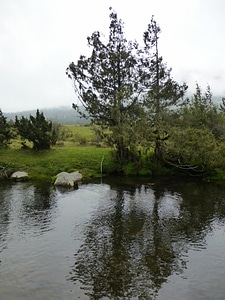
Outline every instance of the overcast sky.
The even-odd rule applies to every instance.
[[[225,0],[133,0],[80,0],[0,0],[0,108],[4,112],[12,112],[32,109],[62,106],[70,106],[75,99],[72,83],[65,74],[66,69],[71,61],[76,62],[80,55],[87,53],[87,37],[95,31],[99,31],[107,35],[109,23],[109,9],[111,5],[125,24],[125,34],[128,39],[141,41],[143,33],[147,28],[153,14],[162,31],[159,42],[160,48],[160,54],[169,67],[172,67],[172,77],[181,84],[184,80],[193,92],[196,81],[200,84],[204,91],[209,83],[214,95],[225,96],[225,6]]]

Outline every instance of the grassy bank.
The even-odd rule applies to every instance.
[[[0,166],[16,170],[26,171],[32,180],[46,180],[51,181],[56,174],[62,171],[70,172],[79,170],[85,178],[95,177],[101,175],[101,163],[103,173],[108,173],[112,171],[114,167],[110,149],[100,145],[100,144],[95,141],[95,135],[91,127],[86,126],[66,125],[62,128],[66,135],[60,140],[58,144],[49,150],[43,151],[35,151],[29,148],[25,149],[21,149],[21,141],[17,139],[13,140],[9,148],[5,149],[0,149]],[[27,146],[31,146],[28,142]]]
[[[22,149],[12,148],[0,150],[0,166],[28,172],[30,178],[34,180],[40,180],[42,179],[50,181],[53,176],[62,171],[70,172],[78,170],[82,173],[84,177],[88,177],[99,176],[101,172],[101,162],[103,158],[103,172],[109,173],[113,168],[113,163],[111,159],[111,153],[109,148],[99,148],[92,146],[71,146],[67,145],[62,147],[55,147],[50,150],[37,152],[31,149]]]
[[[65,171],[67,172],[80,171],[85,179],[96,177],[114,172],[117,168],[112,157],[111,149],[106,147],[101,140],[96,138],[91,126],[69,125],[65,125],[61,128],[62,132],[61,138],[56,145],[49,150],[41,151],[36,151],[30,148],[21,149],[21,140],[17,139],[13,140],[11,145],[6,149],[0,149],[0,166],[9,169],[17,171],[18,170],[27,172],[31,180],[37,180],[52,181],[59,172]],[[137,166],[133,161],[124,166],[124,174],[128,175],[151,176],[155,170],[155,166],[151,160],[144,160],[142,164]],[[160,167],[162,168],[157,168],[157,174],[162,175],[174,175],[178,171],[171,168]],[[220,180],[225,180],[225,171],[216,171],[209,179]],[[27,142],[27,146],[31,147],[32,145]]]

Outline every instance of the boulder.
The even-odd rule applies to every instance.
[[[11,179],[18,181],[22,181],[28,179],[28,173],[26,172],[21,171],[17,171],[15,172],[11,175]]]
[[[62,172],[56,175],[57,178],[56,179],[54,183],[55,186],[61,186],[74,187],[77,183],[79,181],[82,179],[82,174],[81,174],[77,171],[75,172],[70,173],[64,172]]]

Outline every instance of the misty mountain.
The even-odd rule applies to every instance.
[[[90,121],[80,117],[80,116],[72,107],[67,107],[63,106],[59,107],[42,109],[38,110],[43,113],[46,119],[53,121],[51,122],[56,122],[62,124],[85,124],[90,123]],[[23,117],[21,116],[28,117],[31,115],[35,116],[37,110],[29,110],[27,111],[22,111],[11,113],[4,113],[4,116],[9,120],[15,120],[15,115],[19,118]]]
[[[61,107],[47,108],[43,109],[39,109],[39,111],[44,113],[45,118],[54,122],[57,122],[61,124],[86,124],[90,123],[90,120],[85,119],[80,117],[80,116],[72,107],[60,106]],[[29,110],[27,111],[22,111],[11,113],[4,113],[3,111],[5,118],[6,116],[8,120],[15,120],[15,115],[19,118],[23,116],[25,117],[29,117],[31,115],[35,116],[36,114],[36,110]],[[222,96],[213,96],[212,99],[214,103],[218,106],[220,105],[222,98]],[[84,108],[80,108],[81,112],[83,110],[84,112]],[[191,94],[189,97],[191,98]]]

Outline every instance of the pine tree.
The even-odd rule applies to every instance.
[[[88,45],[92,49],[92,53],[90,57],[81,55],[77,63],[71,63],[67,69],[67,74],[69,78],[73,80],[75,91],[82,105],[86,110],[88,116],[92,119],[93,123],[100,125],[103,130],[107,126],[107,137],[110,146],[115,148],[116,152],[116,160],[122,165],[133,159],[140,159],[139,146],[144,144],[143,140],[148,139],[155,143],[155,158],[160,161],[162,154],[162,133],[160,129],[161,123],[161,116],[166,108],[176,104],[183,95],[187,88],[186,84],[180,85],[170,77],[171,70],[167,68],[159,54],[158,47],[158,42],[160,30],[153,17],[152,18],[147,30],[144,34],[144,46],[140,47],[138,43],[129,41],[125,38],[123,30],[124,25],[115,12],[111,11],[110,16],[109,36],[107,41],[99,32],[94,32],[88,39]],[[79,106],[73,103],[73,108],[79,111]],[[81,116],[86,116],[81,111]]]
[[[33,148],[37,150],[49,149],[52,143],[52,122],[46,120],[42,112],[40,113],[38,109],[35,117],[30,115],[29,119],[24,117],[20,119],[18,119],[16,115],[15,123],[15,127],[17,128],[19,134],[23,139],[27,139],[29,141],[33,143]]]
[[[142,112],[142,108],[139,105],[138,101],[141,91],[139,83],[138,60],[138,49],[136,43],[128,42],[124,36],[123,28],[124,26],[123,22],[117,18],[117,14],[113,10],[110,14],[110,21],[108,41],[104,41],[99,32],[94,32],[88,39],[88,44],[92,49],[92,55],[88,58],[82,55],[77,63],[71,63],[67,69],[67,74],[74,82],[75,91],[78,96],[88,115],[92,120],[93,123],[100,125],[103,130],[106,126],[109,129],[106,137],[110,146],[115,147],[116,151],[116,159],[122,165],[124,161],[130,158],[131,152],[130,144],[134,145],[137,141],[131,139],[137,137],[132,134]],[[79,110],[78,105],[73,104],[73,108]]]
[[[6,118],[0,108],[0,147],[7,147],[10,142],[10,140],[12,137],[11,129],[9,123],[8,123]]]
[[[159,44],[158,42],[161,31],[153,16],[149,25],[148,24],[148,29],[144,32],[145,56],[144,64],[149,70],[147,81],[147,92],[144,103],[146,108],[147,116],[149,123],[149,140],[154,143],[154,152],[155,160],[158,164],[163,161],[163,151],[164,143],[169,137],[167,124],[164,121],[165,117],[164,116],[168,110],[173,109],[181,102],[188,87],[185,82],[180,86],[171,76],[172,68],[168,69],[166,64],[163,62],[163,58],[159,54]]]

